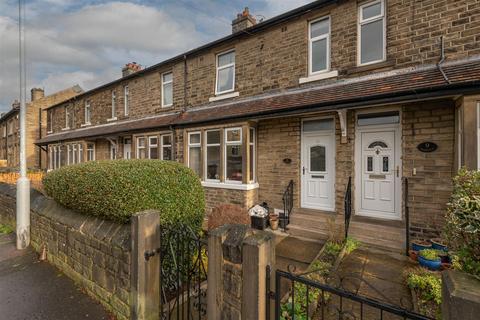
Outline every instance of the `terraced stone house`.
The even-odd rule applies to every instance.
[[[71,98],[84,91],[78,85],[46,96],[44,90],[40,88],[35,88],[31,89],[31,100],[26,106],[26,151],[27,167],[33,169],[43,169],[47,168],[47,153],[40,147],[35,145],[35,141],[45,136],[46,132],[46,114],[42,111],[46,108]],[[20,105],[18,102],[14,102],[11,109],[0,116],[0,160],[6,160],[6,166],[10,168],[15,168],[19,166],[19,146],[20,142],[19,127],[19,119]]]
[[[311,239],[323,238],[334,226],[343,227],[349,202],[344,202],[347,190],[352,190],[350,234],[364,242],[400,249],[405,245],[407,207],[409,214],[411,236],[421,238],[436,235],[442,228],[446,206],[451,190],[451,180],[460,166],[479,168],[480,60],[480,3],[475,0],[449,1],[410,0],[336,1],[320,0],[259,23],[247,9],[232,22],[232,34],[144,69],[134,63],[126,65],[123,77],[48,108],[48,134],[36,143],[48,149],[50,169],[89,160],[144,158],[180,161],[197,172],[204,186],[209,210],[221,203],[234,203],[247,207],[265,201],[278,212],[284,211],[284,193],[293,182],[293,201],[288,232]]]

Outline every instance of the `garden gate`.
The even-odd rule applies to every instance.
[[[275,320],[288,320],[292,319],[303,320],[313,319],[324,320],[331,319],[333,320],[382,319],[434,320],[433,319],[398,306],[371,299],[345,290],[341,278],[336,285],[327,284],[330,282],[328,278],[323,282],[313,280],[305,276],[299,275],[286,271],[276,270],[275,275],[274,291],[267,292],[266,302],[267,306],[266,311],[266,319],[271,319],[272,315]],[[271,288],[271,271],[269,265],[267,268],[266,288]],[[272,299],[274,302],[274,315],[269,314],[272,312],[270,303]],[[356,279],[358,282],[362,279]]]
[[[160,240],[159,247],[155,250],[145,252],[144,254],[147,261],[152,257],[158,254],[160,258],[160,319],[172,319],[179,320],[196,319],[201,320],[206,318],[207,309],[206,302],[207,276],[207,240],[201,232],[195,232],[190,226],[184,225],[176,225],[178,226],[168,228],[164,227],[160,227]]]

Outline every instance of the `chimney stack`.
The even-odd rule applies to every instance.
[[[12,109],[19,109],[20,107],[20,103],[16,98],[12,104]]]
[[[32,102],[40,99],[44,97],[44,90],[40,88],[32,88],[31,91],[31,100]]]
[[[125,77],[138,71],[142,70],[142,66],[141,65],[136,63],[137,62],[130,62],[132,63],[127,63],[122,69],[122,77]]]
[[[249,13],[249,8],[247,7],[246,6],[242,13],[237,14],[237,16],[232,22],[232,34],[242,31],[253,26],[257,23],[255,18]]]

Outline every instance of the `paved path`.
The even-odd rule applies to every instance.
[[[342,286],[345,290],[355,293],[359,295],[407,309],[412,310],[412,300],[410,291],[405,283],[403,273],[411,264],[407,257],[397,254],[388,252],[378,251],[374,249],[368,250],[359,248],[345,258],[341,263],[337,272],[339,277],[343,279]],[[350,314],[355,315],[355,318],[360,319],[360,304],[344,299],[342,309]],[[380,312],[376,309],[365,306],[363,308],[363,319],[381,319]],[[339,301],[333,296],[329,306],[331,310],[336,309],[339,305]],[[384,313],[382,319],[403,319],[400,317],[394,316]],[[335,318],[331,315],[325,319]]]
[[[113,319],[101,306],[79,290],[71,280],[59,272],[56,268],[45,262],[38,262],[36,253],[31,250],[17,251],[14,246],[14,234],[6,235],[0,234],[0,319],[17,320],[72,320],[83,319],[106,320]]]

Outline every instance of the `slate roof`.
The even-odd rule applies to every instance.
[[[185,126],[216,121],[251,118],[281,114],[286,114],[344,108],[384,102],[393,102],[451,95],[469,91],[480,91],[480,59],[473,59],[460,62],[446,64],[443,69],[449,81],[448,83],[436,65],[415,69],[401,70],[354,79],[340,80],[333,84],[316,86],[304,89],[294,89],[276,93],[222,103],[210,104],[193,108],[185,112],[168,114],[168,115],[128,121],[48,135],[35,143],[42,145],[56,141],[69,140],[136,131],[144,131],[149,129],[173,126]]]

